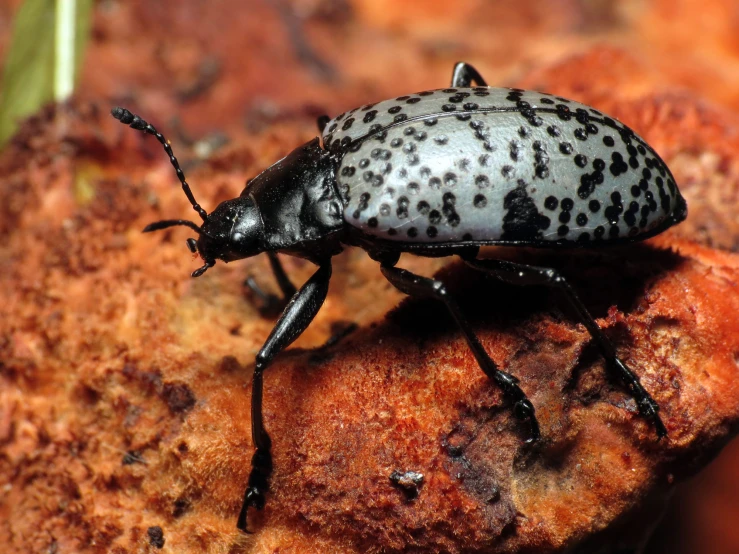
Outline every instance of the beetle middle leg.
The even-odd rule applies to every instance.
[[[641,415],[652,422],[659,438],[667,436],[667,431],[659,415],[659,406],[642,385],[639,379],[617,355],[614,346],[604,334],[570,284],[554,269],[492,259],[478,259],[474,257],[462,256],[466,264],[473,268],[490,274],[502,281],[516,285],[545,285],[562,290],[569,304],[573,308],[588,331],[606,362],[608,369],[619,378],[635,399]]]
[[[382,264],[381,271],[390,283],[402,292],[410,296],[419,297],[429,297],[442,301],[445,305],[463,334],[468,345],[484,373],[500,387],[506,397],[513,403],[515,415],[520,419],[530,421],[531,433],[528,443],[540,439],[540,432],[533,405],[518,385],[518,379],[512,375],[499,369],[487,353],[466,319],[462,314],[457,304],[449,294],[443,282],[437,280],[419,276],[408,271],[388,264]]]
[[[282,293],[282,298],[270,293],[265,292],[259,285],[254,277],[250,274],[244,281],[243,286],[249,289],[253,295],[259,299],[261,303],[259,307],[260,312],[265,315],[275,315],[283,309],[296,292],[296,288],[290,280],[276,253],[272,252],[266,252],[276,281]]]
[[[454,67],[451,83],[451,87],[459,87],[464,88],[469,86],[473,82],[478,86],[487,86],[486,82],[474,67],[464,62],[457,62]]]
[[[251,413],[252,421],[252,435],[256,450],[252,459],[252,467],[240,514],[236,526],[243,531],[247,531],[247,513],[249,506],[262,510],[269,485],[268,481],[272,470],[271,440],[264,426],[262,409],[263,387],[263,373],[271,363],[276,355],[298,338],[314,318],[325,300],[332,271],[330,261],[325,261],[307,282],[293,295],[265,343],[257,355],[253,378]]]

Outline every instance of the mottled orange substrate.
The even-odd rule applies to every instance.
[[[672,47],[678,57],[695,46],[653,34],[686,2],[589,8],[586,3],[563,2],[551,17],[545,0],[520,3],[412,3],[425,13],[407,30],[392,5],[366,0],[332,6],[308,1],[307,30],[312,45],[333,65],[332,77],[315,60],[301,64],[273,7],[183,3],[176,13],[159,3],[131,2],[99,10],[81,99],[65,110],[48,109],[24,125],[0,158],[0,397],[0,537],[3,552],[158,553],[148,529],[161,527],[165,552],[460,552],[555,553],[589,542],[593,550],[627,537],[626,522],[641,530],[672,483],[696,470],[729,438],[739,418],[739,164],[739,124],[736,95],[696,74],[730,85],[739,73],[707,67],[704,49],[693,54],[698,70],[676,69],[660,53]],[[457,57],[476,62],[494,84],[518,84],[574,97],[617,116],[650,141],[672,169],[691,209],[687,222],[644,245],[576,253],[490,248],[485,254],[558,267],[571,281],[626,361],[661,405],[670,437],[660,442],[618,383],[609,378],[592,341],[557,292],[502,285],[451,261],[403,257],[400,266],[446,279],[496,363],[516,375],[537,409],[544,440],[526,446],[526,428],[512,417],[499,392],[483,375],[442,307],[430,301],[406,301],[382,279],[377,264],[356,249],[336,257],[330,295],[313,325],[266,374],[265,417],[274,442],[275,466],[266,510],[250,517],[251,537],[234,529],[253,451],[250,435],[249,380],[255,354],[273,327],[244,295],[241,284],[248,273],[273,290],[265,259],[216,266],[197,281],[187,275],[201,264],[188,258],[185,228],[142,236],[143,225],[161,218],[194,217],[156,141],[124,128],[107,115],[107,98],[134,96],[144,116],[161,125],[185,163],[194,159],[168,124],[168,117],[181,112],[186,131],[198,135],[224,126],[233,140],[206,161],[186,168],[197,197],[208,208],[239,193],[245,179],[316,133],[311,118],[326,110],[333,114],[367,101],[445,83]],[[221,56],[222,78],[195,95],[204,45]],[[395,471],[418,471],[425,476],[415,499],[390,482]],[[334,347],[320,348],[337,324],[356,321],[361,327]],[[311,264],[287,257],[284,264],[297,284],[313,273]],[[687,88],[678,90],[664,81],[667,74]],[[606,37],[609,43],[592,47],[593,37]],[[724,103],[721,109],[695,94]]]

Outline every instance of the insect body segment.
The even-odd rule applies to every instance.
[[[112,113],[120,121],[156,137],[166,150],[190,203],[203,219],[202,225],[176,218],[147,225],[146,233],[175,226],[187,226],[199,235],[187,240],[188,249],[201,255],[205,264],[191,275],[198,277],[219,260],[229,262],[266,252],[278,285],[289,302],[257,356],[252,383],[252,437],[256,449],[237,527],[246,532],[248,509],[264,507],[272,470],[271,441],[263,417],[263,374],[275,358],[307,328],[325,300],[332,271],[331,258],[347,246],[359,246],[380,263],[382,274],[402,293],[443,302],[484,373],[499,387],[516,417],[527,423],[528,443],[542,436],[533,405],[525,393],[526,385],[494,364],[443,282],[395,267],[403,251],[425,256],[460,256],[469,266],[510,284],[548,286],[558,289],[586,327],[609,370],[635,399],[641,415],[651,422],[659,438],[668,434],[657,405],[634,372],[618,358],[614,348],[564,277],[552,269],[477,257],[480,246],[492,244],[546,247],[597,247],[646,239],[685,219],[687,207],[668,168],[653,149],[624,125],[588,106],[544,93],[488,87],[477,71],[465,63],[455,65],[450,88],[411,94],[357,108],[332,119],[319,118],[323,147],[317,138],[301,146],[249,181],[239,197],[223,202],[208,214],[195,200],[169,144],[154,127],[125,109],[115,108]],[[278,260],[277,252],[305,258],[318,266],[313,276],[296,290]],[[267,299],[252,278],[246,283]]]
[[[477,87],[426,91],[368,105],[331,120],[324,129],[324,144],[331,150],[345,150],[336,179],[345,203],[344,219],[370,235],[390,241],[420,243],[473,242],[491,244],[587,244],[593,241],[621,241],[655,234],[684,218],[685,206],[672,175],[657,154],[628,127],[588,106],[544,93],[499,88]]]

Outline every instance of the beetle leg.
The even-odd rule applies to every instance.
[[[317,118],[317,126],[320,133],[323,133],[324,130],[328,122],[329,122],[331,118],[327,115],[322,115]]]
[[[504,394],[514,405],[514,414],[520,419],[529,421],[531,428],[531,435],[528,443],[540,439],[540,432],[533,405],[518,385],[518,379],[512,375],[499,369],[487,353],[467,321],[462,314],[457,304],[450,296],[443,282],[436,280],[416,275],[406,270],[382,264],[381,269],[383,274],[393,286],[409,296],[434,298],[443,302],[465,337],[467,343],[483,372],[500,387]]]
[[[283,296],[282,298],[264,291],[258,284],[254,277],[250,275],[246,279],[242,285],[248,288],[261,302],[260,311],[265,315],[275,315],[282,310],[293,296],[297,290],[290,280],[275,252],[267,252],[271,268],[278,285],[282,292]]]
[[[667,436],[667,431],[658,413],[659,406],[642,385],[638,377],[618,358],[614,346],[604,334],[570,284],[555,269],[526,265],[502,260],[465,258],[464,260],[470,267],[490,274],[507,283],[524,286],[529,285],[544,285],[560,289],[564,292],[568,302],[578,315],[581,321],[587,329],[610,369],[626,387],[636,401],[641,415],[653,423],[659,439]]]
[[[457,62],[454,67],[451,83],[451,87],[460,87],[464,88],[469,87],[473,81],[478,86],[488,86],[477,70],[472,66],[464,62]]]
[[[265,495],[268,490],[268,480],[272,470],[271,440],[264,426],[262,407],[263,385],[263,373],[271,363],[276,355],[292,343],[307,327],[314,318],[325,300],[332,271],[330,261],[325,261],[309,280],[293,295],[265,343],[257,355],[253,378],[251,413],[252,421],[252,435],[256,450],[252,459],[252,468],[237,525],[240,530],[247,531],[247,512],[249,507],[262,509],[265,502]]]
[[[297,290],[290,280],[275,252],[266,252],[275,278],[286,300],[292,298],[295,294]]]

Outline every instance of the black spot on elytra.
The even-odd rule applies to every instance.
[[[353,212],[352,217],[355,219],[359,219],[361,212],[367,209],[369,201],[371,197],[370,193],[365,192],[359,196],[359,201],[357,209]]]
[[[559,203],[558,199],[554,196],[550,196],[545,199],[545,207],[549,210],[554,210],[558,207]]]
[[[596,187],[604,182],[605,178],[604,173],[596,169],[591,173],[585,173],[581,175],[580,184],[577,191],[578,195],[582,200],[586,199],[594,192]]]
[[[541,231],[548,228],[551,224],[551,220],[539,212],[534,202],[528,195],[525,181],[519,180],[516,188],[508,193],[504,199],[504,207],[507,211],[503,219],[503,233],[501,237],[503,240],[522,241],[536,240],[541,237]]]
[[[364,124],[365,123],[369,123],[373,121],[378,113],[377,110],[371,110],[366,113],[363,119]]]
[[[623,213],[623,205],[620,193],[618,191],[614,191],[611,195],[611,200],[612,204],[606,207],[604,211],[604,214],[609,222],[613,226],[617,226],[619,219],[620,214]]]
[[[622,154],[619,152],[613,152],[611,158],[612,158],[612,162],[609,168],[613,176],[617,177],[628,170],[628,165],[624,161]],[[648,171],[646,167],[644,171]]]
[[[455,208],[456,197],[452,192],[448,192],[443,195],[442,200],[443,202],[442,213],[446,219],[446,221],[451,227],[455,227],[459,225],[461,219]]]
[[[406,196],[400,196],[397,201],[397,205],[396,214],[399,219],[403,219],[408,217],[408,212],[410,201]]]

